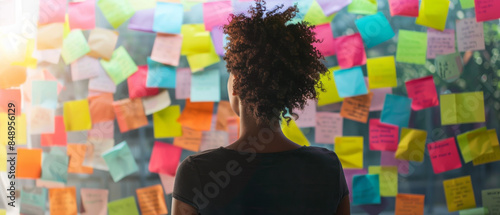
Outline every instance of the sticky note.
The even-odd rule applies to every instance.
[[[100,61],[102,66],[116,85],[127,79],[130,75],[137,71],[138,68],[133,60],[128,53],[126,49],[122,46],[121,46],[115,50],[110,60],[108,61],[101,59]]]
[[[352,67],[354,68],[338,70],[334,72],[334,78],[338,95],[343,98],[346,97],[351,97],[355,96],[368,94],[368,90],[364,81],[363,74],[361,67]]]
[[[300,129],[297,125],[294,119],[291,119],[289,123],[287,125],[286,119],[282,117],[281,122],[281,129],[284,135],[290,140],[300,145],[305,146],[309,146],[310,144],[307,138]]]
[[[315,143],[333,144],[336,136],[343,136],[343,119],[339,113],[327,112],[317,112],[316,115],[315,139]]]
[[[123,141],[112,148],[102,153],[102,156],[106,162],[109,168],[109,171],[112,177],[114,182],[118,182],[123,178],[138,171],[138,167],[136,163],[135,159],[126,141]]]
[[[395,158],[403,160],[422,162],[423,161],[427,134],[427,132],[423,130],[407,128],[401,128],[400,141],[398,147],[396,151]]]
[[[55,116],[55,132],[50,134],[41,134],[40,140],[41,142],[41,146],[66,146],[67,142],[67,136],[66,129],[63,116]]]
[[[367,93],[369,94],[345,98],[342,104],[341,110],[340,111],[340,115],[345,118],[363,123],[367,123],[369,113],[369,109],[373,95],[373,93]]]
[[[465,176],[446,180],[443,181],[444,190],[447,204],[449,213],[460,210],[472,208],[476,207],[476,204],[470,175]]]
[[[325,73],[320,75],[320,82],[322,83],[322,87],[325,91],[326,92],[321,91],[321,88],[316,87],[316,91],[318,94],[318,106],[323,106],[325,105],[339,102],[344,100],[339,95],[333,74],[334,72],[335,71],[339,69],[339,67],[331,67],[333,68],[329,68],[328,72]]]
[[[412,101],[411,108],[416,111],[431,107],[438,106],[439,102],[437,95],[436,86],[435,88],[434,80],[432,75],[426,76],[421,78],[413,79],[405,82],[406,87],[408,96]]]
[[[88,79],[93,78],[98,76],[98,72],[100,65],[100,63],[98,59],[87,56],[83,56],[77,60],[72,63],[71,64],[71,75],[72,81],[76,81]]]
[[[426,61],[427,43],[427,33],[414,31],[404,30],[399,30],[398,38],[398,42],[396,54],[396,61],[399,62],[410,63],[415,64],[424,65]]]
[[[87,135],[88,139],[93,138],[104,138],[113,139],[114,137],[114,122],[112,121],[104,121],[106,122],[102,122],[94,124],[93,123],[93,128],[87,132]]]
[[[33,106],[31,109],[31,114],[27,116],[29,117],[28,121],[28,125],[30,125],[30,133],[33,134],[50,134],[55,132],[55,109],[52,109],[44,108],[40,106]]]
[[[212,2],[204,2],[203,5],[203,21],[205,25],[205,30],[207,31],[211,31],[214,27],[218,26],[222,26],[229,23],[229,17],[232,12],[232,8],[231,1],[216,1]]]
[[[402,96],[391,94],[387,94],[385,98],[383,109],[381,115],[380,122],[393,125],[400,127],[408,127],[410,117],[411,113],[411,109],[412,99]]]
[[[483,190],[481,191],[482,195],[482,199],[483,207],[487,208],[491,215],[492,214],[496,214],[500,212],[500,189],[498,188],[496,189],[491,189]]]
[[[118,40],[118,32],[111,30],[97,27],[90,32],[88,42],[91,51],[87,54],[90,56],[96,58],[102,58],[106,60],[111,59],[114,49]]]
[[[24,187],[21,189],[20,206],[20,212],[23,214],[42,214],[41,212],[45,211],[46,209],[47,195],[48,192],[46,188],[38,187]]]
[[[326,0],[317,0],[318,5],[319,4],[325,15],[331,15],[339,11],[343,8],[350,4],[353,1],[351,0],[332,1]]]
[[[53,152],[55,148],[52,148],[50,153],[48,154],[44,154],[43,157],[42,168],[42,172],[41,179],[50,181],[54,181],[58,182],[67,183],[67,179],[69,160],[69,159],[65,152],[63,155],[57,154]]]
[[[237,116],[232,109],[231,105],[229,101],[220,101],[218,104],[217,110],[216,121],[216,130],[225,131],[227,131],[227,119],[230,117],[237,117]]]
[[[435,1],[427,0],[422,0],[420,7],[419,14],[416,20],[416,24],[432,28],[439,30],[444,30],[447,18],[450,2],[449,0],[433,0]]]
[[[182,35],[175,34],[171,34],[157,33],[154,43],[151,55],[151,59],[158,62],[165,64],[174,66],[178,66],[180,58],[181,52],[182,39]]]
[[[137,10],[133,16],[129,19],[128,25],[128,29],[133,30],[146,32],[150,33],[154,33],[153,29],[154,21],[155,7],[147,9],[141,10]],[[156,1],[153,1],[153,2],[156,7]]]
[[[39,63],[40,62],[45,62],[53,64],[58,64],[60,59],[61,49],[48,49],[44,50],[37,50],[33,52],[33,57],[37,59]]]
[[[69,19],[70,29],[80,29],[85,30],[94,29],[96,24],[95,23],[95,0],[87,0],[80,2],[72,2],[68,3],[68,15]]]
[[[126,99],[115,101],[114,100],[113,105],[115,112],[120,131],[122,133],[142,127],[147,125],[148,121],[145,114],[141,98],[137,98],[135,99]]]
[[[183,22],[183,18],[184,12],[183,5],[179,3],[163,2],[157,2],[156,5],[154,17],[153,31],[158,32],[173,34],[177,34],[181,33],[181,26]]]
[[[155,141],[152,151],[151,158],[149,164],[149,171],[155,173],[164,174],[172,176],[175,176],[177,168],[179,164],[182,152],[182,148],[171,144]]]
[[[486,127],[482,127],[480,128],[463,133],[457,136],[457,140],[464,162],[467,163],[473,160],[470,149],[469,144],[468,134],[477,132],[486,131]]]
[[[391,16],[401,16],[418,17],[419,13],[419,0],[389,0],[389,7]]]
[[[393,125],[380,123],[380,119],[369,119],[369,142],[370,150],[385,151],[396,151],[398,146],[399,136],[399,128]]]
[[[225,56],[225,54],[226,50],[223,48],[227,46],[228,40],[227,41],[228,35],[223,33],[223,31],[222,27],[215,27],[217,28],[213,28],[211,32],[210,31],[212,41],[216,52],[219,56]]]
[[[198,152],[200,147],[202,135],[202,131],[191,129],[187,127],[183,127],[182,130],[182,136],[176,137],[174,138],[173,145],[188,150],[195,152]]]
[[[1,105],[0,109],[0,113],[12,113],[16,116],[20,116],[21,114],[21,90],[19,89],[0,89],[0,105]],[[11,104],[13,105],[8,105]]]
[[[297,126],[301,128],[306,127],[314,127],[316,123],[316,101],[313,99],[308,99],[303,109],[301,110],[298,108],[294,109],[293,111],[298,114],[299,118],[296,121]]]
[[[160,179],[163,187],[163,189],[166,195],[173,193],[174,186],[175,182],[175,176],[172,176],[164,174],[159,174]]]
[[[493,153],[493,144],[490,140],[490,135],[489,137],[488,131],[484,131],[472,132],[468,134],[467,133],[468,144],[469,142],[470,154],[473,160],[474,159],[478,158],[478,157],[486,154]]]
[[[153,122],[154,136],[156,139],[160,138],[164,138],[177,137],[182,135],[182,129],[181,125],[177,120],[180,115],[180,105],[173,105],[153,114]]]
[[[88,138],[87,143],[87,150],[85,154],[84,163],[83,161],[83,166],[87,166],[106,171],[110,170],[104,159],[101,155],[102,155],[102,153],[110,149],[114,146],[114,139],[110,138],[94,137],[90,138]]]
[[[176,78],[176,68],[173,66],[166,65],[155,61],[148,57],[147,60],[148,64],[147,68],[148,70],[147,74],[146,87],[167,88],[175,88],[176,82],[175,84]]]
[[[375,14],[363,17],[354,21],[367,48],[371,48],[392,38],[393,38],[395,34],[393,30],[388,21],[382,12],[379,12]]]
[[[104,92],[115,93],[116,91],[116,86],[112,79],[109,76],[102,66],[100,65],[97,71],[97,77],[89,79],[89,84],[88,86],[89,90],[97,91],[100,92]]]
[[[84,144],[68,144],[67,149],[67,153],[69,157],[68,169],[68,173],[73,173],[92,174],[93,172],[93,168],[89,167],[83,166],[83,163],[86,151],[87,146]]]
[[[74,29],[64,38],[61,55],[66,65],[70,64],[71,63],[81,57],[90,52],[90,48],[81,30],[79,29]]]
[[[433,168],[435,174],[437,174],[447,171],[460,168],[462,167],[461,161],[455,144],[455,137],[449,138],[434,142],[427,145],[427,147]]]
[[[191,73],[192,73],[189,68],[177,68],[176,75],[176,79],[175,98],[178,99],[186,99],[190,97],[191,83]]]
[[[475,6],[474,0],[460,0],[461,8],[464,9],[474,8]]]
[[[394,56],[385,56],[383,57],[371,58],[367,59],[367,72],[369,85],[370,89],[374,89],[388,87],[396,87],[397,85],[396,71],[395,62]]]
[[[168,90],[164,89],[165,90],[161,90],[158,94],[153,96],[143,97],[142,100],[144,111],[146,115],[149,115],[164,109],[165,108],[171,104],[171,101]]]
[[[453,29],[445,29],[442,31],[436,30],[428,27],[427,32],[427,58],[429,59],[433,59],[435,58],[437,54],[442,55],[448,54],[455,53],[455,30]]]
[[[66,9],[66,1],[64,0],[56,0],[52,1],[46,1],[40,2],[39,9],[38,20],[38,24],[41,25],[47,24],[49,23],[64,22],[65,13]]]
[[[489,131],[488,129],[489,142],[491,143],[493,152],[491,153],[487,153],[478,157],[474,159],[473,160],[473,164],[474,166],[493,162],[500,161],[500,148],[496,131],[497,130],[491,129]]]
[[[316,39],[318,39],[322,41],[322,42],[313,43],[314,47],[319,50],[322,55],[325,56],[330,56],[335,54],[335,43],[330,23],[326,23],[324,24],[318,25],[312,30],[316,33],[315,34]]]
[[[50,214],[56,215],[77,214],[77,209],[76,188],[74,187],[65,187],[63,188],[53,188],[49,189],[49,199],[50,207],[49,205],[50,210]]]
[[[400,193],[396,195],[395,208],[395,214],[400,215],[423,215],[424,213],[424,205],[425,195],[419,194],[406,194]]]
[[[360,14],[368,15],[377,13],[377,7],[378,9],[377,1],[375,0],[352,0],[351,4],[349,4],[348,9],[348,11],[349,13]]]
[[[199,151],[203,151],[211,149],[215,149],[220,147],[229,145],[228,138],[229,137],[228,132],[224,131],[203,131],[202,134],[202,138]]]
[[[400,160],[395,158],[395,151],[381,151],[380,160],[380,165],[385,166],[397,166],[398,168],[398,172],[401,174],[405,174],[405,175],[409,173],[409,162],[405,160]]]
[[[136,204],[135,197],[133,196],[129,196],[131,197],[124,198],[110,202],[108,204],[108,214],[111,215],[139,215],[139,213]]]
[[[498,13],[500,9],[500,2],[492,0],[476,0],[474,1],[475,5],[476,21],[479,22],[494,20],[499,19],[500,17]]]
[[[138,198],[139,207],[140,205],[141,214],[145,215],[166,214],[168,213],[164,195],[162,185],[159,184],[155,185],[142,188],[136,189],[136,193]]]
[[[352,185],[353,205],[379,204],[381,203],[380,195],[380,191],[379,174],[368,174],[366,175],[354,175],[352,181]]]
[[[212,42],[210,41],[209,45],[210,47],[209,52],[190,55],[187,56],[187,58],[190,68],[192,72],[196,72],[200,71],[204,68],[214,64],[220,61],[220,59],[218,55],[215,51],[215,49]]]
[[[156,4],[156,0],[130,0],[130,3],[136,11],[138,11],[148,9],[155,8]]]
[[[475,208],[467,209],[459,211],[459,215],[488,215],[490,214],[487,208],[483,207],[478,207],[480,208]]]
[[[368,173],[369,174],[379,174],[380,195],[384,197],[395,197],[398,193],[398,170],[397,166],[369,166]]]
[[[484,31],[482,22],[478,22],[473,18],[463,18],[465,19],[456,20],[456,30],[458,51],[460,52],[471,51],[484,50],[485,48]]]
[[[41,106],[46,108],[50,108],[55,109],[57,106],[58,101],[57,90],[57,81],[51,81],[33,80],[32,83],[32,97],[31,95],[32,101],[32,105]]]
[[[353,188],[352,190],[353,177],[356,175],[365,175],[367,174],[367,170],[365,169],[344,169],[344,174],[349,192],[350,192],[349,196],[351,203],[353,200]]]
[[[335,49],[338,62],[340,67],[344,69],[350,68],[354,66],[357,66],[366,64],[366,55],[364,47],[363,40],[359,32],[354,34],[348,35],[335,38]]]
[[[463,65],[461,57],[459,53],[454,53],[450,54],[442,55],[437,55],[435,59],[436,74],[442,79],[447,82],[450,83],[456,81],[460,76],[463,70]]]
[[[335,140],[334,150],[337,154],[341,163],[343,168],[359,169],[363,169],[363,137],[359,136],[343,136],[341,137],[336,137]]]
[[[91,129],[92,125],[89,106],[89,103],[87,99],[80,100],[70,101],[64,103],[63,108],[64,123],[65,125],[66,131],[78,131],[87,130]]]
[[[181,115],[177,120],[182,126],[188,127],[192,129],[199,130],[210,130],[211,123],[213,110],[213,102],[191,102],[190,99],[186,99],[186,103]]]
[[[183,37],[181,52],[182,55],[191,55],[205,53],[210,52],[210,45],[211,41],[210,32],[204,30],[204,24],[184,24],[181,28],[181,33]]]
[[[323,13],[322,8],[318,3],[320,3],[316,1],[312,1],[307,12],[304,16],[303,20],[311,25],[319,25],[327,23],[331,23],[336,14],[334,13],[330,15],[324,15],[327,13]],[[337,2],[339,1],[334,1]]]
[[[37,34],[37,50],[41,50],[58,49],[62,48],[63,44],[63,23],[50,23],[52,24],[43,25],[38,27]]]
[[[221,91],[219,69],[213,69],[209,70],[206,70],[191,74],[191,83],[190,98],[192,102],[199,102],[212,101],[216,102],[220,101]]]
[[[106,189],[96,189],[86,188],[82,188],[80,189],[81,201],[81,206],[85,214],[106,215],[107,215],[107,207],[109,191]]]
[[[478,122],[485,122],[484,102],[483,93],[481,90],[476,92],[471,92],[440,95],[441,121],[442,125],[458,124]]]
[[[159,93],[159,89],[155,87],[147,87],[146,85],[148,73],[148,66],[146,65],[140,65],[142,66],[138,66],[138,70],[133,74],[127,78],[127,81],[129,96],[130,99],[136,98],[156,95]]]
[[[129,19],[133,15],[135,11],[129,1],[123,2],[120,0],[99,0],[97,4],[106,19],[110,24],[112,27],[116,29]]]

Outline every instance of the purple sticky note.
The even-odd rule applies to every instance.
[[[350,4],[352,0],[317,0],[318,5],[319,4],[323,11],[325,16],[329,16],[339,11],[343,8]]]
[[[398,168],[398,173],[403,174],[408,174],[409,172],[409,162],[405,160],[400,160],[395,158],[395,152],[391,151],[381,151],[381,158],[380,165],[383,166],[397,166]]]
[[[148,9],[136,11],[134,15],[130,18],[128,26],[129,29],[134,30],[148,32],[154,33],[153,28],[154,18],[155,8],[151,8],[153,9]]]
[[[344,169],[344,174],[349,191],[350,195],[349,196],[351,202],[353,201],[352,188],[352,180],[354,175],[362,175],[367,174],[367,170],[365,169]]]
[[[215,48],[216,53],[220,56],[224,56],[225,54],[224,47],[223,49],[224,44],[224,40],[223,37],[225,36],[223,32],[223,29],[219,27],[214,27],[211,32],[212,40],[213,44]]]

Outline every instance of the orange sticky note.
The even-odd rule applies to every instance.
[[[207,131],[210,130],[212,118],[213,110],[213,106],[214,102],[190,102],[190,99],[186,99],[185,107],[180,116],[177,120],[183,126],[191,128],[191,129]]]
[[[120,131],[122,133],[142,127],[147,125],[148,121],[144,111],[141,98],[137,98],[135,99],[125,99],[113,102],[115,112]]]
[[[52,23],[46,25],[40,26],[38,27],[37,44],[37,50],[56,49],[61,49],[63,44],[63,27],[64,29],[63,23]]]
[[[36,179],[41,177],[42,150],[43,149],[35,149],[17,148],[17,158],[16,169],[15,178],[27,178]],[[7,159],[9,159],[10,155],[7,155]]]
[[[405,194],[399,193],[401,194],[397,194],[396,198],[395,209],[395,215],[423,215],[424,213],[424,203],[425,195],[415,194]]]
[[[351,97],[344,98],[341,109],[340,114],[342,117],[363,123],[366,123],[368,119],[369,111],[373,94],[373,92],[370,92],[369,94]]]
[[[49,193],[50,213],[52,215],[77,215],[76,191],[76,187],[66,187],[64,188],[53,188],[49,189]]]
[[[93,172],[93,168],[84,166],[82,165],[84,160],[85,155],[87,146],[84,144],[68,144],[67,147],[67,153],[69,157],[68,172],[69,173],[75,173],[92,174]]]
[[[111,121],[115,119],[115,114],[113,106],[113,94],[111,93],[102,93],[102,94],[88,98],[89,102],[89,106],[92,123],[93,124],[99,123],[100,122]]]
[[[96,28],[91,31],[89,36],[88,43],[91,50],[87,55],[96,58],[102,58],[106,60],[110,60],[115,49],[116,44],[118,40],[119,33],[115,31],[103,28]]]
[[[65,125],[63,116],[55,116],[55,132],[50,134],[41,134],[41,146],[66,146],[67,142],[67,134],[65,129]]]
[[[229,101],[220,101],[218,105],[217,112],[217,116],[216,114],[217,119],[216,124],[216,130],[227,131],[228,127],[227,126],[227,119],[230,117],[237,117],[236,113],[232,110],[231,106]]]
[[[182,131],[183,135],[180,137],[175,137],[173,143],[173,145],[186,149],[191,151],[198,152],[200,147],[202,136],[202,131],[194,130],[183,126]]]
[[[136,191],[139,204],[142,215],[148,215],[167,214],[168,212],[165,202],[163,190],[162,186],[159,184],[151,186],[137,189]]]

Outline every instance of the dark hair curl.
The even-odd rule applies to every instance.
[[[229,23],[223,27],[223,31],[228,37],[228,42],[225,48],[226,53],[223,59],[227,62],[227,71],[235,76],[233,91],[238,94],[243,106],[247,108],[257,119],[257,124],[268,123],[274,117],[282,117],[286,119],[287,126],[291,119],[286,114],[288,113],[298,119],[298,115],[293,110],[298,107],[301,111],[305,106],[308,99],[318,99],[315,86],[325,93],[319,76],[328,72],[327,68],[320,60],[324,59],[323,55],[312,44],[320,41],[316,38],[313,30],[315,26],[303,21],[295,23],[288,23],[296,16],[298,9],[296,5],[288,8],[282,12],[278,12],[284,5],[277,6],[273,9],[266,12],[265,1],[256,0],[256,6],[251,6],[249,11],[250,17],[246,17],[243,13],[237,14],[231,14]]]

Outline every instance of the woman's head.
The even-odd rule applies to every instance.
[[[256,5],[249,10],[250,18],[243,14],[231,15],[231,20],[229,24],[224,26],[224,33],[229,36],[224,59],[227,63],[226,67],[230,75],[228,82],[228,90],[231,104],[234,111],[239,115],[239,106],[256,118],[258,124],[264,124],[275,118],[285,117],[289,122],[290,118],[284,116],[288,110],[290,115],[298,117],[292,110],[296,108],[303,109],[308,99],[317,99],[316,86],[321,88],[320,75],[328,71],[324,64],[320,61],[323,57],[313,45],[317,40],[313,31],[314,26],[309,26],[304,22],[293,24],[288,23],[295,17],[298,10],[296,6],[288,8],[282,12],[278,11],[284,6],[278,6],[272,10],[268,11],[260,0],[256,0]]]

